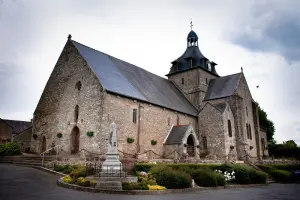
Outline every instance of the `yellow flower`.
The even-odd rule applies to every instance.
[[[63,182],[68,183],[74,182],[73,181],[73,179],[68,175],[63,177]]]
[[[163,186],[157,185],[148,185],[149,190],[165,190],[167,189]]]

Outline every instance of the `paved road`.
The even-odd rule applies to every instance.
[[[300,200],[300,184],[273,184],[266,186],[254,188],[232,189],[211,190],[189,193],[157,195],[158,196],[150,195],[145,195],[141,196],[135,195],[131,196],[127,195],[119,195],[95,193],[90,193],[78,191],[62,188],[56,185],[56,176],[36,169],[6,164],[0,164],[0,199],[7,200],[84,200],[90,200],[94,199],[113,200],[129,199],[136,200],[140,199],[145,200],[159,199],[157,200],[181,200],[185,199],[190,200],[195,199],[199,200],[203,199],[208,200],[256,200]]]

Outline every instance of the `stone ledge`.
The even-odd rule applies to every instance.
[[[124,190],[120,191],[104,190],[96,189],[98,188],[84,187],[72,184],[64,183],[61,178],[57,180],[57,185],[58,185],[65,188],[77,190],[86,192],[101,193],[115,194],[134,195],[155,195],[164,194],[190,192],[196,192],[208,190],[226,189],[229,188],[246,188],[253,187],[266,186],[269,184],[259,184],[239,185],[231,185],[215,187],[198,187],[194,188],[178,189],[172,189],[152,191],[146,190],[134,190],[128,191]]]

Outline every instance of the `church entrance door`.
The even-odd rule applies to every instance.
[[[41,153],[45,152],[47,150],[46,147],[46,140],[45,136],[43,136],[42,141],[41,149]]]
[[[73,154],[78,153],[79,149],[79,148],[80,132],[78,127],[76,126],[75,126],[72,131],[71,134],[71,154]]]
[[[195,155],[195,149],[194,140],[192,135],[189,135],[187,141],[187,152],[189,157],[194,157]]]

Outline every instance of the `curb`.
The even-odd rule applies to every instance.
[[[57,185],[66,188],[80,191],[96,193],[118,194],[131,195],[157,195],[161,194],[180,193],[197,192],[201,191],[212,190],[236,188],[246,188],[263,186],[267,186],[269,184],[260,184],[240,185],[232,185],[213,187],[199,187],[195,188],[177,189],[170,189],[157,191],[141,190],[134,190],[128,191],[124,190],[120,191],[104,190],[96,189],[98,188],[85,187],[72,184],[64,183],[60,177],[57,181]]]
[[[63,173],[52,170],[47,168],[35,166],[32,166],[32,168],[38,169],[45,172],[51,173],[55,175],[57,175],[61,177],[65,176],[68,174],[63,174]]]

